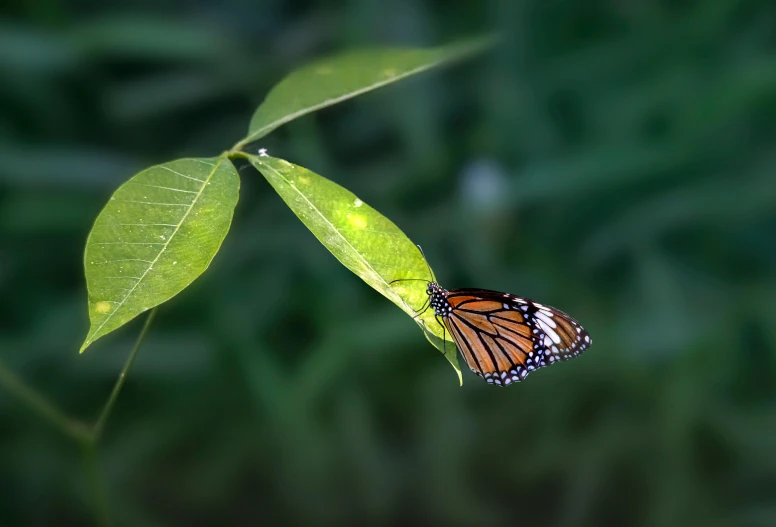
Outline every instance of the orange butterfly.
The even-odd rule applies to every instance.
[[[427,292],[429,299],[417,316],[432,307],[438,321],[452,336],[470,369],[491,384],[502,386],[521,381],[533,370],[577,356],[589,347],[592,342],[588,333],[579,323],[560,310],[506,293],[480,289],[458,289],[450,291],[443,288],[435,281],[428,281]]]

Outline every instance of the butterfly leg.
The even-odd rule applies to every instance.
[[[443,352],[445,356],[447,355],[446,350],[446,328],[443,322],[438,315],[435,315],[435,318],[438,323],[442,326],[443,330]]]
[[[430,302],[430,296],[428,301],[424,303],[420,310],[415,310],[416,315],[412,318],[415,319],[419,317],[429,308]]]

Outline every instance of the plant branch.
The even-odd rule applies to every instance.
[[[104,527],[110,527],[112,524],[110,517],[110,510],[107,493],[100,474],[100,470],[99,461],[97,457],[96,443],[87,443],[83,445],[83,458],[88,480],[94,497],[96,510],[95,514],[97,517],[98,524]]]
[[[90,441],[91,433],[85,425],[65,415],[61,410],[31,387],[0,362],[0,385],[35,413],[43,419],[48,421],[66,435],[80,442]]]
[[[150,312],[137,339],[133,348],[130,353],[124,366],[117,379],[113,389],[93,429],[92,436],[92,440],[95,444],[99,441],[110,413],[125,381],[127,373],[130,369],[155,316],[158,308],[154,307]]]

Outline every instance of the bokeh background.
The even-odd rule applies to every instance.
[[[595,345],[579,359],[533,373],[523,384],[494,389],[465,370],[463,384],[408,317],[340,265],[297,220],[259,174],[246,167],[234,225],[211,269],[180,296],[163,306],[108,424],[99,455],[117,526],[295,525],[770,526],[776,525],[776,7],[770,1],[526,0],[458,1],[127,1],[119,8],[88,1],[13,0],[3,4],[0,41],[0,360],[66,411],[85,420],[95,419],[140,328],[139,320],[77,355],[88,324],[81,257],[90,224],[115,187],[147,165],[186,156],[215,156],[245,134],[250,115],[269,88],[291,69],[330,51],[372,44],[437,45],[492,29],[503,32],[502,47],[473,61],[420,76],[298,120],[256,144],[340,183],[395,221],[423,249],[444,286],[496,288],[560,307],[588,326]],[[94,525],[92,501],[77,447],[0,390],[0,526]]]

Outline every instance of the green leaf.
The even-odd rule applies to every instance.
[[[366,49],[348,52],[320,60],[291,73],[272,89],[252,117],[249,128],[249,135],[235,146],[235,150],[266,135],[283,124],[304,115],[378,88],[451,61],[464,58],[481,51],[493,44],[493,38],[482,38],[430,49],[394,48]]]
[[[249,160],[265,177],[291,209],[325,247],[345,266],[412,317],[427,302],[426,283],[422,281],[405,281],[389,285],[393,280],[410,278],[414,279],[433,280],[428,264],[412,241],[391,221],[344,188],[306,169],[278,158],[241,154]],[[432,344],[440,350],[455,369],[461,382],[461,372],[458,364],[456,347],[452,341],[442,344],[443,328],[435,319],[433,310],[427,309],[416,321]]]
[[[239,193],[239,175],[225,155],[217,158],[178,160],[149,168],[137,174],[119,188],[97,218],[87,240],[84,260],[89,302],[90,330],[81,348],[81,353],[97,339],[120,327],[141,313],[172,298],[204,272],[219,249],[229,229]]]

